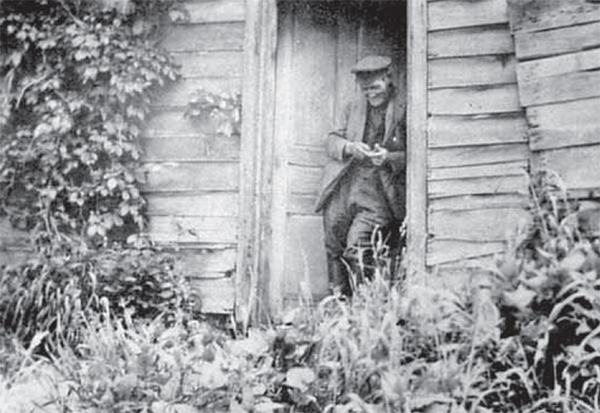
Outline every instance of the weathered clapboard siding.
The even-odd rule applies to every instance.
[[[430,87],[442,88],[447,87],[466,87],[471,86],[504,84],[516,82],[515,58],[511,55],[505,55],[495,56],[478,56],[440,59],[432,60],[429,65],[428,81]]]
[[[510,10],[511,28],[515,36],[519,93],[521,102],[525,108],[530,129],[530,147],[533,153],[532,162],[533,169],[550,168],[559,174],[573,197],[598,197],[600,186],[600,174],[597,164],[600,154],[600,119],[598,115],[600,106],[600,4],[583,0],[549,1],[533,0],[525,7],[519,2],[510,0]]]
[[[522,114],[517,112],[508,114],[504,116],[483,117],[467,116],[435,116],[430,118],[429,125],[428,144],[430,148],[457,147],[467,146],[500,144],[527,143],[527,123]]]
[[[509,6],[509,13],[512,30],[516,32],[541,31],[548,29],[582,24],[596,21],[600,21],[600,11],[597,6],[593,1],[579,0],[549,0],[530,2],[524,2],[517,0],[508,0]]]
[[[143,167],[140,172],[144,180],[144,193],[148,201],[149,233],[153,240],[161,245],[177,247],[177,267],[190,279],[202,302],[202,311],[220,313],[233,311],[235,303],[234,279],[239,230],[240,138],[236,136],[229,137],[218,133],[215,123],[209,119],[196,122],[184,118],[185,107],[195,91],[201,89],[216,93],[241,93],[245,31],[245,0],[188,0],[182,4],[184,17],[170,27],[162,44],[181,66],[182,79],[160,97],[142,133]]]
[[[428,39],[428,148],[427,165],[428,223],[427,266],[452,266],[463,260],[486,257],[503,251],[504,243],[516,230],[520,222],[528,216],[525,210],[528,188],[529,155],[527,125],[519,100],[514,43],[508,25],[508,12],[506,0],[447,0],[428,3],[429,32]]]
[[[514,43],[507,24],[493,26],[482,26],[457,29],[431,31],[428,36],[428,56],[431,58],[454,57],[479,56],[492,55],[505,55],[514,54]]]
[[[600,98],[593,98],[561,103],[531,107],[527,109],[527,115],[530,126],[530,146],[533,151],[537,151],[592,144],[598,142],[598,108],[600,108]]]

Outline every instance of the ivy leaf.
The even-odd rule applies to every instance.
[[[111,191],[115,189],[118,185],[118,181],[114,178],[111,177],[107,182],[107,186]]]
[[[315,380],[316,376],[313,370],[309,368],[295,367],[287,371],[286,378],[286,386],[294,388],[299,390],[302,392],[306,392],[308,388]]]
[[[95,67],[87,67],[84,71],[83,75],[84,81],[97,79],[96,78],[98,73],[98,69]]]

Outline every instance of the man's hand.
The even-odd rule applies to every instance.
[[[348,156],[359,160],[363,160],[369,157],[369,153],[371,152],[369,147],[366,143],[362,142],[348,142],[344,147],[344,153]]]
[[[375,144],[375,149],[368,154],[369,157],[374,165],[379,167],[380,166],[384,165],[388,160],[388,155],[389,151],[385,148],[381,147],[379,144]]]

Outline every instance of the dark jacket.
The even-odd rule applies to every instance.
[[[360,98],[352,102],[345,108],[338,128],[327,136],[326,143],[326,152],[328,156],[328,160],[324,167],[323,176],[319,193],[315,208],[316,212],[322,211],[333,192],[337,189],[340,179],[352,168],[356,161],[350,158],[344,159],[344,145],[349,141],[357,142],[363,140],[367,117],[367,101],[362,95]],[[405,215],[405,198],[406,179],[405,175],[406,159],[406,134],[405,105],[394,91],[386,109],[385,128],[385,134],[381,146],[389,151],[392,159],[378,170],[386,193],[386,197],[396,219],[402,220]]]

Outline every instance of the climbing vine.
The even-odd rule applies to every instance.
[[[148,1],[140,0],[32,0],[28,1],[0,1],[0,136],[0,215],[8,216],[13,226],[33,231],[39,246],[63,238],[80,237],[97,246],[115,240],[123,240],[143,227],[145,202],[140,192],[140,180],[136,173],[140,156],[138,141],[142,123],[150,111],[152,99],[161,87],[178,77],[176,67],[168,55],[155,46],[160,25],[168,16],[174,0]]]

